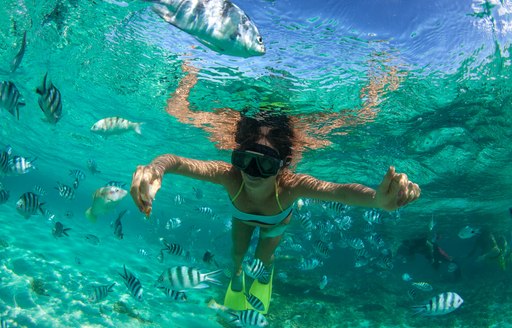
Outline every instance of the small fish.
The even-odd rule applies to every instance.
[[[18,212],[26,219],[33,215],[37,214],[38,210],[42,214],[44,214],[44,209],[41,207],[45,204],[39,201],[39,197],[35,194],[31,192],[27,192],[22,194],[16,204],[16,208]]]
[[[160,289],[164,292],[164,294],[173,300],[181,302],[186,302],[187,300],[186,292],[173,290],[165,287],[157,287]]]
[[[26,30],[23,35],[23,36],[20,49],[14,58],[11,63],[11,72],[15,72],[21,63],[22,60],[26,49]]]
[[[313,247],[315,251],[318,255],[320,255],[325,258],[329,257],[330,250],[332,247],[332,246],[325,242],[321,240],[318,240],[314,242]]]
[[[348,245],[353,248],[357,250],[362,249],[365,247],[363,240],[359,238],[355,237],[356,238],[351,238],[347,240]]]
[[[3,150],[0,154],[0,176],[7,174],[9,171],[9,163],[10,157],[12,153],[12,147],[8,146],[6,146],[5,150]]]
[[[265,47],[261,36],[256,26],[246,14],[237,6],[228,0],[200,0],[196,1],[188,0],[144,0],[153,3],[153,11],[156,13],[168,23],[188,33],[193,36],[200,42],[212,50],[226,55],[242,57],[259,56],[265,54]]]
[[[80,182],[81,181],[77,178],[76,178],[73,183],[72,186],[74,190],[78,189]]]
[[[41,197],[46,195],[47,193],[45,189],[38,185],[35,185],[33,189],[34,193],[38,194]]]
[[[230,322],[234,323],[238,322],[240,324],[244,327],[265,327],[269,325],[269,323],[263,314],[255,310],[244,310],[237,313],[230,313],[235,318]]]
[[[338,202],[324,202],[323,201],[322,206],[325,210],[330,210],[335,212],[339,214],[343,214],[347,212],[349,210],[349,206]]]
[[[134,276],[131,272],[126,269],[126,266],[123,266],[124,272],[124,274],[120,274],[124,281],[126,286],[130,292],[130,293],[136,300],[141,301],[142,301],[142,299],[143,289],[139,279]]]
[[[14,83],[10,81],[4,81],[0,83],[0,107],[4,108],[19,120],[19,106],[25,106],[25,104],[20,93]]]
[[[323,263],[319,260],[315,258],[310,258],[308,259],[302,259],[300,263],[299,264],[298,268],[303,271],[307,271],[312,270],[316,268],[322,264]]]
[[[363,218],[370,224],[381,224],[382,222],[382,216],[378,210],[374,209],[370,210],[364,212]]]
[[[117,284],[115,283],[114,283],[110,285],[92,286],[93,291],[88,299],[88,301],[92,303],[96,303],[101,301],[107,297],[110,292],[113,292],[113,287]]]
[[[32,159],[28,159],[20,156],[13,156],[13,157],[9,159],[8,167],[9,166],[8,172],[12,175],[22,175],[31,172],[31,171],[36,169],[36,168],[33,163],[37,158]]]
[[[120,117],[108,117],[98,121],[91,127],[91,131],[98,134],[102,135],[106,137],[112,135],[121,134],[127,132],[131,130],[135,131],[139,136],[141,133],[141,123],[135,123]]]
[[[458,268],[458,265],[456,263],[452,262],[451,261],[448,265],[448,269],[446,270],[450,273],[451,273],[455,272]]]
[[[460,230],[458,234],[459,238],[464,239],[468,239],[480,234],[480,228],[475,228],[468,226],[466,226]]]
[[[178,194],[174,197],[174,203],[177,205],[181,205],[185,203],[186,202],[185,199],[182,195]]]
[[[122,226],[121,219],[125,214],[127,211],[127,209],[125,209],[119,214],[114,224],[113,225],[114,231],[114,235],[117,239],[122,240],[124,235]]]
[[[1,189],[0,192],[0,205],[6,203],[8,200],[10,195],[9,191],[5,190],[6,189]]]
[[[203,191],[199,188],[193,187],[193,189],[196,199],[202,199],[203,197]]]
[[[254,258],[252,262],[244,261],[244,262],[242,266],[245,273],[250,277],[254,279],[264,279],[268,277],[269,273],[266,269],[265,266],[261,260],[257,258]]]
[[[165,239],[161,238],[160,237],[160,241],[164,244],[165,248],[161,250],[163,251],[167,251],[169,254],[179,256],[183,256],[185,253],[185,251],[181,245],[174,243],[168,243]]]
[[[85,215],[91,222],[96,222],[97,216],[102,215],[114,209],[119,203],[127,194],[127,191],[123,189],[111,186],[98,188],[93,195],[93,202],[91,207],[86,210]]]
[[[433,288],[429,283],[425,282],[415,282],[411,284],[414,287],[419,290],[428,292],[433,290]]]
[[[214,260],[215,255],[214,254],[207,250],[203,255],[203,259],[202,257],[203,262],[204,262],[208,264],[213,264],[218,268],[219,266],[215,259]]]
[[[417,295],[417,289],[413,288],[412,288],[410,289],[409,289],[407,293],[409,298],[413,301],[416,299]]]
[[[323,275],[323,276],[320,282],[319,283],[319,287],[321,290],[325,288],[328,283],[328,279],[326,275]]]
[[[72,229],[68,228],[65,228],[63,224],[61,222],[57,221],[57,223],[56,221],[54,227],[52,230],[52,234],[55,238],[59,238],[65,236],[69,236],[67,232],[68,231]]]
[[[197,209],[201,214],[206,215],[212,217],[214,216],[214,213],[212,208],[204,206],[200,207],[197,208]]]
[[[444,292],[430,299],[430,301],[423,305],[419,305],[412,307],[416,310],[415,314],[420,314],[426,316],[435,316],[444,315],[450,313],[454,311],[460,307],[464,301],[457,293],[453,292]]]
[[[72,169],[74,170],[69,170],[69,176],[73,176],[72,177],[81,181],[83,181],[86,177],[85,173],[81,170],[77,169]]]
[[[411,276],[407,273],[403,273],[405,274],[402,274],[402,280],[406,282],[409,282],[413,280]]]
[[[159,276],[157,283],[157,287],[164,287],[175,290],[181,291],[189,289],[200,289],[209,287],[205,282],[209,282],[220,285],[220,281],[211,277],[222,272],[224,270],[218,270],[206,273],[200,273],[199,270],[185,266],[175,266],[167,269]]]
[[[100,242],[100,238],[92,234],[87,234],[84,236],[86,240],[90,243],[94,245],[98,245]]]
[[[42,85],[36,89],[36,93],[40,95],[38,102],[41,109],[46,117],[47,121],[52,124],[56,124],[60,120],[62,116],[62,104],[61,93],[50,81],[47,85],[47,77],[48,73],[46,73],[44,77]]]
[[[299,221],[304,229],[307,231],[312,231],[314,226],[312,221],[311,218],[311,213],[312,212],[308,211],[305,213],[300,213],[298,217]]]
[[[63,198],[68,200],[72,200],[75,199],[75,188],[57,182],[57,187],[55,187],[59,192],[59,196]]]
[[[87,162],[87,167],[92,174],[95,174],[100,173],[102,172],[98,170],[97,165],[97,164],[93,159],[89,159]]]
[[[245,293],[246,299],[248,303],[252,306],[252,308],[260,312],[265,310],[265,307],[262,301],[254,295],[249,293]]]

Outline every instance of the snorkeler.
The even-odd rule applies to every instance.
[[[485,227],[480,234],[476,236],[474,244],[467,257],[471,257],[476,256],[475,262],[492,261],[496,261],[502,270],[506,270],[506,264],[512,260],[512,253],[508,244],[507,239],[503,234],[496,235]]]

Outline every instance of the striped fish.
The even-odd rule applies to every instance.
[[[38,210],[42,214],[44,214],[44,210],[41,206],[45,203],[40,203],[39,199],[37,195],[31,192],[27,192],[22,194],[16,204],[16,208],[18,212],[27,219],[31,216],[37,214]]]
[[[75,199],[75,188],[57,182],[58,187],[54,187],[59,191],[59,196],[68,200],[72,200]]]
[[[187,301],[187,297],[185,292],[181,291],[177,291],[164,287],[162,287],[161,286],[157,288],[159,288],[162,290],[165,295],[173,300],[181,302],[183,302]]]
[[[429,283],[425,282],[415,282],[411,284],[414,287],[419,290],[427,292],[433,290],[433,288]]]
[[[192,35],[200,42],[209,48],[217,52],[228,55],[242,57],[259,56],[265,54],[265,47],[261,36],[256,26],[246,14],[237,6],[228,0],[144,0],[154,3],[153,10],[168,23]]]
[[[35,185],[33,189],[34,193],[38,194],[40,197],[45,196],[47,192],[46,191],[45,189],[38,185]]]
[[[244,327],[264,327],[269,325],[269,323],[263,314],[255,310],[244,310],[237,313],[231,313],[235,318],[230,322],[236,322],[240,324]]]
[[[178,256],[182,256],[186,253],[185,252],[182,246],[178,244],[175,243],[171,243],[167,242],[164,238],[160,238],[161,243],[162,242],[165,247],[162,251],[167,251],[169,254]]]
[[[313,229],[313,223],[311,219],[311,213],[312,212],[308,211],[305,213],[300,213],[298,217],[299,221],[304,229],[307,231],[312,231]]]
[[[365,221],[367,221],[368,224],[381,224],[382,222],[382,217],[381,213],[377,210],[375,209],[371,209],[373,210],[368,210],[364,212],[363,217]]]
[[[126,119],[119,117],[109,117],[100,120],[95,123],[91,128],[92,132],[102,135],[106,137],[112,135],[121,134],[127,132],[131,130],[135,131],[139,136],[141,133],[141,123],[132,122]]]
[[[307,271],[312,270],[323,264],[321,261],[315,258],[311,258],[307,259],[302,259],[298,267],[299,269],[303,271]]]
[[[0,153],[0,176],[8,173],[9,171],[9,160],[12,153],[12,147],[8,146],[6,146],[5,150]]]
[[[13,175],[22,175],[30,172],[31,171],[36,169],[36,168],[33,163],[37,158],[32,159],[28,159],[20,156],[13,156],[13,157],[9,159],[8,167],[8,172]]]
[[[245,293],[246,298],[248,303],[252,306],[252,308],[258,311],[264,311],[265,309],[265,307],[262,301],[254,295],[253,294]]]
[[[121,219],[126,213],[127,211],[127,209],[125,209],[119,214],[116,220],[113,225],[114,230],[114,234],[117,239],[122,240],[124,236],[123,231],[123,229]]]
[[[46,73],[44,77],[42,85],[36,89],[36,93],[40,95],[38,102],[41,109],[45,115],[48,122],[52,124],[56,124],[62,116],[62,101],[60,92],[51,82],[47,83],[47,77],[48,73]]]
[[[329,257],[329,253],[332,246],[331,246],[327,243],[321,240],[318,240],[314,242],[313,247],[317,254],[318,254],[326,258]]]
[[[14,83],[10,81],[4,81],[0,83],[0,107],[4,108],[19,120],[19,107],[25,105],[21,95]]]
[[[459,308],[462,304],[463,300],[457,293],[453,292],[444,292],[430,299],[428,303],[422,305],[418,305],[413,307],[417,311],[413,314],[420,314],[426,316],[435,316],[444,315],[452,312]]]
[[[9,191],[5,190],[6,189],[1,189],[0,192],[0,205],[6,203],[8,200],[10,195]]]
[[[23,36],[20,49],[14,58],[11,63],[11,72],[15,72],[15,71],[19,66],[20,65],[24,55],[26,48],[26,30],[23,35]]]
[[[207,273],[200,273],[199,270],[185,266],[176,266],[165,270],[158,279],[157,284],[158,287],[164,287],[179,291],[190,289],[200,289],[210,287],[205,282],[209,282],[220,285],[221,282],[211,277],[222,272],[224,270],[218,270]]]
[[[85,173],[82,170],[76,169],[72,170],[69,170],[69,176],[71,176],[78,180],[83,181],[86,177]]]
[[[323,202],[322,204],[322,207],[326,210],[331,210],[339,214],[343,214],[347,212],[349,208],[349,206],[342,203],[331,201],[327,202]]]
[[[258,258],[254,258],[252,262],[245,261],[243,264],[243,269],[245,273],[246,274],[250,277],[254,279],[263,279],[268,278],[269,273],[268,272],[265,267],[263,262],[259,259]]]
[[[113,292],[113,287],[117,284],[115,283],[114,283],[110,285],[92,286],[92,292],[89,298],[88,299],[89,302],[94,303],[101,301],[107,297],[110,292]]]
[[[143,289],[139,279],[134,276],[131,272],[126,269],[126,266],[123,266],[124,270],[124,275],[120,274],[124,281],[126,286],[130,292],[130,293],[136,300],[141,301],[142,301],[142,299]]]

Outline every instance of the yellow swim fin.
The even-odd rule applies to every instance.
[[[258,280],[254,280],[249,291],[249,295],[252,295],[258,299],[262,302],[264,307],[263,311],[258,311],[263,314],[267,314],[269,307],[271,299],[272,291],[272,286],[274,269],[272,266],[272,269],[269,282],[266,284],[261,284]]]
[[[231,280],[228,286],[225,296],[224,302],[224,306],[232,310],[237,311],[242,311],[248,309],[248,305],[246,300],[245,291],[245,275],[242,271],[242,286],[243,286],[241,291],[233,291],[231,288]]]

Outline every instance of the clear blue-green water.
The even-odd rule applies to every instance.
[[[457,232],[467,225],[491,232],[511,242],[512,130],[511,44],[512,8],[511,1],[322,1],[237,1],[259,27],[268,49],[264,57],[236,58],[214,53],[183,32],[164,23],[141,1],[5,1],[0,6],[0,81],[14,81],[26,101],[18,121],[4,109],[0,110],[0,148],[10,145],[15,154],[35,159],[36,170],[23,175],[1,177],[3,188],[10,191],[10,199],[0,206],[0,317],[12,327],[218,327],[231,325],[205,304],[213,297],[221,303],[229,278],[222,277],[223,286],[189,292],[185,304],[170,300],[153,285],[164,268],[180,264],[198,267],[205,272],[215,268],[201,261],[204,251],[211,250],[222,268],[230,267],[230,244],[228,196],[217,186],[180,177],[166,177],[150,220],[145,220],[127,196],[117,208],[93,224],[84,217],[94,191],[112,179],[129,185],[134,168],[165,152],[202,159],[229,160],[230,152],[217,149],[206,131],[180,122],[165,112],[166,101],[184,75],[181,67],[184,61],[199,69],[198,82],[190,93],[191,110],[210,112],[217,108],[239,109],[270,102],[283,103],[292,108],[291,114],[311,123],[306,132],[324,145],[306,149],[295,170],[335,182],[358,182],[376,188],[389,165],[394,165],[422,187],[422,197],[396,214],[383,213],[384,222],[373,227],[390,251],[390,268],[375,261],[356,269],[356,251],[343,243],[347,236],[365,239],[369,233],[362,215],[366,209],[351,208],[345,215],[352,217],[352,228],[341,231],[333,225],[338,214],[310,202],[301,211],[310,211],[316,227],[308,234],[298,220],[294,220],[276,257],[276,275],[272,305],[267,317],[273,327],[512,327],[511,262],[503,270],[495,260],[478,261],[476,255],[467,256],[478,238],[460,239]],[[436,232],[441,247],[457,261],[462,276],[455,278],[444,262],[437,271],[420,254],[406,262],[396,253],[401,241]],[[46,72],[62,95],[64,116],[55,126],[44,122],[35,91]],[[412,307],[446,291],[457,292],[464,300],[463,306],[452,313],[436,317],[413,316]],[[89,130],[99,118],[117,116],[143,123],[142,136],[130,133],[104,139]],[[15,210],[19,196],[38,185],[47,191],[44,208],[56,215],[53,220],[38,214],[26,220]],[[321,238],[333,245],[322,266],[308,272],[296,269],[301,258],[315,257],[313,243]],[[72,184],[69,170],[80,169],[86,174],[73,201],[58,196],[57,182]],[[190,258],[166,257],[161,264],[157,259],[161,236],[190,250]],[[124,265],[139,278],[144,288],[144,302],[138,302],[130,295],[120,276]],[[403,272],[434,286],[431,292],[418,291],[416,300],[409,299],[410,282],[402,281]],[[100,303],[89,303],[90,286],[115,283],[114,291]],[[27,30],[27,49],[20,67],[12,74],[8,66],[19,49],[23,32]],[[123,220],[124,240],[115,239],[111,223],[122,209],[130,210]],[[70,228],[69,237],[56,238],[51,234],[56,220]],[[86,166],[89,159],[95,160],[101,173],[93,175]],[[201,214],[197,207],[211,207],[217,218]],[[180,218],[181,227],[167,227],[171,218]],[[97,246],[86,240],[87,233],[99,237]],[[322,290],[317,285],[325,274],[330,282]],[[196,197],[195,188],[203,191],[203,198]],[[185,203],[175,202],[176,195],[182,197]],[[319,114],[331,113],[327,121]],[[433,217],[437,225],[428,229]]]

